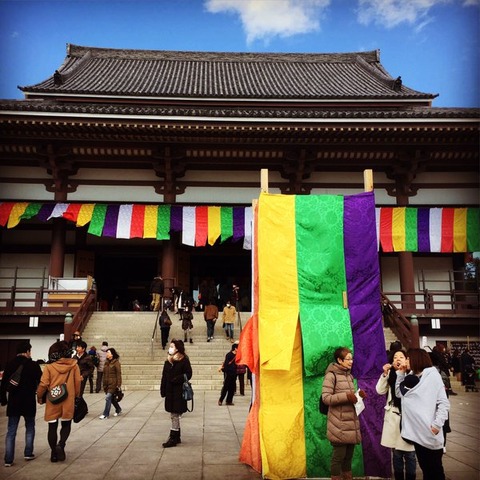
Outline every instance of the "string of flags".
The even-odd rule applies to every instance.
[[[38,221],[45,222],[55,218],[63,218],[74,223],[78,227],[88,226],[88,233],[93,235],[123,239],[138,238],[150,238],[160,240],[169,240],[171,232],[181,232],[183,244],[198,247],[228,241],[243,241],[243,248],[250,250],[252,241],[252,207],[236,206],[186,206],[162,204],[151,205],[137,204],[67,203],[2,202],[0,206],[0,226],[13,229],[22,221],[34,218]],[[480,251],[480,208],[427,208],[405,207],[376,207],[377,250],[385,252],[471,252]]]

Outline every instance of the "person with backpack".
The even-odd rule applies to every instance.
[[[7,406],[6,414],[8,418],[8,423],[5,441],[5,467],[11,467],[14,461],[16,436],[20,419],[23,415],[25,422],[25,438],[24,459],[28,461],[35,459],[34,448],[36,405],[36,392],[42,373],[40,366],[31,359],[31,344],[27,341],[23,341],[18,344],[16,349],[17,355],[6,366],[0,388],[0,400],[2,406]]]
[[[327,367],[322,388],[322,400],[328,406],[327,423],[327,438],[331,443],[333,447],[331,462],[331,480],[352,480],[352,461],[355,445],[361,443],[361,436],[360,425],[355,406],[358,400],[352,374],[353,356],[352,351],[346,347],[338,347],[334,353],[335,361]],[[360,389],[358,393],[361,398],[366,398],[365,392]]]

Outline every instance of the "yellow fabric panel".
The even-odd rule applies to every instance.
[[[291,365],[288,371],[273,371],[262,366],[260,368],[260,407],[259,412],[260,442],[263,476],[270,479],[302,478],[306,477],[306,454],[305,443],[302,362],[300,324],[297,320],[294,338],[294,347],[291,353]]]
[[[454,245],[453,252],[467,252],[467,208],[455,208],[454,213]]]
[[[28,202],[17,202],[19,203],[15,203],[11,211],[8,219],[7,228],[13,228],[19,224],[21,215],[23,215],[29,204]]]
[[[273,195],[262,193],[259,200],[258,209],[258,241],[259,299],[259,347],[261,363],[265,369],[280,370],[289,370],[299,311],[299,303],[296,256],[295,221],[295,195]]]
[[[143,238],[156,238],[157,233],[158,213],[158,205],[146,205],[145,208],[144,225]]]
[[[95,205],[96,204],[83,204],[80,209],[77,219],[76,224],[77,227],[80,227],[84,226],[91,221],[92,216]]]
[[[214,245],[216,241],[221,235],[221,207],[209,206],[208,209],[208,245]]]
[[[405,219],[406,212],[405,207],[397,207],[393,208],[392,227],[392,238],[394,251],[405,251],[406,240]]]

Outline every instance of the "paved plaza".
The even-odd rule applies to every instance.
[[[1,458],[0,479],[19,480],[61,480],[65,479],[106,480],[225,480],[258,480],[262,476],[237,460],[249,404],[248,389],[246,397],[234,396],[235,406],[217,406],[219,393],[211,391],[196,391],[194,413],[186,413],[182,420],[182,444],[170,449],[163,449],[162,444],[168,437],[170,420],[158,391],[127,391],[122,403],[123,415],[105,420],[98,420],[104,405],[104,394],[85,394],[90,413],[80,424],[73,424],[72,433],[66,447],[67,458],[65,462],[50,463],[50,452],[47,442],[47,427],[43,419],[44,407],[38,408],[35,447],[36,460],[26,462],[23,458],[24,427],[19,428],[14,466],[8,468],[3,466],[4,440],[7,422],[4,406],[0,410]],[[465,393],[458,383],[453,382],[454,389],[460,394],[451,398],[452,407],[451,420],[453,432],[449,434],[444,464],[448,480],[476,480],[480,479],[479,421],[480,393]],[[416,479],[423,479],[420,471]]]

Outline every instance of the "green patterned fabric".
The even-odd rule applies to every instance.
[[[92,216],[88,230],[88,233],[98,236],[102,235],[103,228],[105,221],[106,214],[108,205],[104,204],[96,204],[93,211]]]
[[[170,240],[170,227],[171,209],[170,205],[159,205],[157,215],[157,225],[156,240]]]
[[[333,351],[340,346],[353,347],[352,333],[348,309],[344,308],[343,292],[346,292],[346,281],[343,236],[343,196],[296,196],[296,239],[298,280],[300,303],[300,316],[304,361],[304,399],[307,472],[307,477],[323,477],[330,476],[330,461],[332,450],[330,443],[326,438],[326,416],[319,414],[319,399],[325,371],[329,363],[333,362]],[[356,449],[356,457],[361,456],[361,447]],[[354,465],[358,465],[357,458]]]

